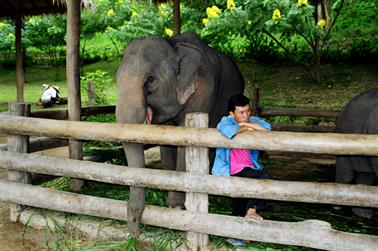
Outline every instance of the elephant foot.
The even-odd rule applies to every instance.
[[[184,209],[185,197],[185,193],[181,192],[171,192],[171,190],[168,194],[168,197],[166,203],[167,206],[173,208],[177,208]]]
[[[352,208],[352,212],[356,215],[363,218],[370,219],[373,217],[374,213],[373,209],[367,208]]]

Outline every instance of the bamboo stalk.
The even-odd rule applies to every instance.
[[[293,201],[313,203],[321,203],[370,207],[378,207],[378,187],[374,186],[360,185],[352,185],[329,183],[301,182],[268,180],[259,180],[236,177],[223,177],[200,174],[194,174],[190,173],[120,166],[108,164],[57,158],[28,154],[16,153],[0,151],[0,167],[11,170],[22,171],[26,170],[32,172],[60,176],[66,176],[83,179],[92,180],[115,184],[154,188],[179,191],[220,195],[232,197],[261,198],[285,201]]]
[[[252,131],[245,132],[241,135],[237,135],[231,140],[224,138],[216,129],[208,128],[188,128],[176,126],[143,125],[137,124],[125,124],[103,123],[72,121],[59,121],[44,119],[18,117],[5,114],[0,114],[0,132],[6,133],[33,134],[45,136],[83,140],[125,141],[135,143],[189,146],[220,147],[277,151],[320,153],[334,154],[378,156],[378,135],[355,134],[315,133],[282,132],[274,131],[270,132]]]
[[[266,220],[258,222],[246,222],[244,218],[204,213],[197,213],[176,209],[156,207],[147,205],[143,211],[142,222],[145,224],[185,231],[195,231],[201,233],[249,240],[302,246],[321,249],[334,250],[376,250],[378,243],[378,237],[366,235],[342,232],[332,229],[329,223],[316,220],[310,220],[299,222],[281,222]],[[127,202],[65,192],[18,183],[5,181],[0,181],[0,198],[5,201],[54,210],[103,217],[125,221],[127,218]]]

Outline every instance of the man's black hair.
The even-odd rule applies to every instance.
[[[228,112],[234,112],[236,108],[236,106],[245,106],[249,104],[250,104],[250,99],[242,94],[238,94],[240,95],[235,95],[230,97],[228,103]]]

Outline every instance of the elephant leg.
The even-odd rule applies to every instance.
[[[177,160],[177,147],[171,146],[160,146],[161,160],[163,170],[176,170]],[[181,192],[169,191],[168,193],[168,197],[166,203],[167,207],[183,207],[184,201],[185,200],[181,198],[186,195],[185,194]]]
[[[138,236],[140,233],[140,227],[141,219],[145,204],[144,200],[145,196],[145,188],[130,186],[130,195],[127,208],[127,218],[128,226],[130,233],[134,236]],[[128,166],[135,167],[144,168],[144,157],[143,144],[124,143],[123,144],[127,160]]]
[[[373,185],[375,181],[376,178],[374,174],[373,176],[373,173],[357,173],[356,176],[355,183],[358,184]],[[353,207],[352,210],[353,213],[358,216],[364,218],[370,219],[372,218],[374,214],[374,210],[371,208]]]
[[[160,146],[161,155],[161,159],[163,167],[164,170],[168,170],[185,171],[185,148],[183,147]],[[184,207],[185,197],[185,193],[181,192],[171,191],[168,192],[168,197],[166,203],[167,207],[178,207],[182,208]]]
[[[352,183],[354,178],[354,168],[353,170],[354,164],[354,157],[338,156],[337,155],[336,165],[335,182],[338,183],[343,183],[345,184]]]

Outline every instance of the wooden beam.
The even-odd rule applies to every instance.
[[[7,139],[8,147],[7,151],[12,152],[25,153],[29,153],[29,136],[21,135],[8,135]],[[31,173],[25,171],[17,172],[19,171],[8,170],[8,175],[7,180],[12,181],[27,183],[31,183]],[[30,105],[26,104],[18,103],[11,103],[9,106],[9,113],[18,116],[29,116],[30,112]],[[10,220],[14,222],[18,221],[19,214],[22,210],[22,205],[14,204],[10,204]]]
[[[186,172],[201,175],[209,175],[209,149],[205,147],[186,147],[185,162]],[[186,193],[185,200],[185,207],[187,211],[191,212],[195,212],[208,213],[208,209],[209,203],[208,198],[208,194],[204,193]],[[187,234],[187,238],[190,250],[197,251],[204,251],[209,249],[209,240],[208,235],[196,232],[188,231]],[[188,127],[207,128],[209,125],[209,119],[207,113],[187,113],[185,119],[185,126]]]
[[[37,137],[39,138],[34,138],[29,140],[29,152],[31,153],[59,147],[65,146],[69,145],[67,139],[63,139],[47,137]],[[0,151],[7,151],[8,147],[8,144],[0,144]]]
[[[127,142],[149,144],[160,144],[186,146],[221,147],[244,149],[252,149],[276,151],[319,153],[347,155],[355,155],[378,156],[378,135],[357,134],[317,133],[308,133],[288,132],[270,131],[272,132],[251,131],[245,132],[241,135],[237,135],[231,140],[224,137],[215,128],[188,128],[177,126],[103,123],[72,121],[61,121],[45,119],[29,118],[20,117],[4,114],[0,114],[0,132],[26,134],[83,140],[98,140]]]
[[[22,36],[23,20],[23,16],[22,1],[18,0],[15,2],[17,3],[15,19],[15,25],[16,59],[16,74],[17,96],[17,102],[19,103],[23,103],[24,101],[24,83],[25,81],[23,65],[23,57]]]
[[[336,119],[340,111],[338,110],[318,110],[314,109],[294,108],[288,108],[262,107],[261,110],[260,116],[300,116],[319,117],[332,118]]]
[[[67,4],[67,47],[66,64],[67,78],[68,100],[68,119],[72,121],[80,121],[81,117],[81,104],[80,81],[80,57],[79,53],[80,49],[80,22],[81,0],[71,0],[66,2]],[[82,144],[79,140],[69,139],[69,156],[73,159],[83,159],[83,154]],[[71,182],[71,189],[74,191],[80,191],[81,187],[83,186],[84,182],[80,180],[73,179]]]
[[[368,207],[378,207],[378,186],[356,185],[350,185],[331,183],[303,182],[249,179],[237,177],[226,177],[214,176],[206,174],[197,174],[181,172],[119,166],[115,165],[49,157],[30,154],[25,154],[0,151],[0,166],[6,169],[10,169],[18,171],[26,171],[51,175],[64,176],[97,181],[115,184],[144,187],[156,188],[166,190],[219,195],[233,197],[257,198],[284,201],[291,201],[311,203],[321,203],[343,205],[350,205]]]
[[[316,249],[353,251],[358,250],[376,250],[378,241],[378,237],[374,236],[343,232],[332,229],[330,224],[326,222],[317,220],[309,220],[298,222],[284,222],[265,220],[258,222],[248,222],[242,217],[237,217],[213,214],[188,212],[183,210],[159,207],[146,205],[143,212],[142,221],[144,224],[184,231],[196,231],[201,233],[255,241],[310,247]],[[127,202],[60,191],[23,184],[5,181],[0,181],[0,198],[5,201],[58,211],[89,215],[125,221],[127,218]]]

